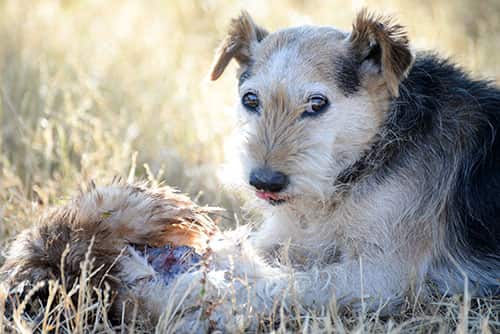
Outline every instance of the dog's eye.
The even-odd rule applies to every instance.
[[[244,94],[242,98],[242,103],[244,107],[248,110],[252,112],[258,112],[259,102],[259,100],[256,94],[252,92],[247,92],[249,93]]]
[[[303,117],[316,116],[320,114],[325,111],[328,106],[328,99],[322,95],[320,94],[317,94],[310,96],[306,109],[302,115]]]

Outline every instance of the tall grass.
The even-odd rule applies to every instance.
[[[17,232],[33,223],[41,210],[70,196],[81,184],[93,179],[104,184],[116,176],[146,178],[176,186],[204,203],[228,208],[226,224],[230,224],[232,214],[239,214],[241,202],[235,194],[221,185],[216,176],[219,166],[225,161],[224,146],[234,128],[232,105],[236,91],[234,76],[228,73],[216,84],[206,80],[213,53],[230,18],[245,7],[259,23],[271,30],[295,24],[330,24],[348,30],[355,12],[361,5],[380,12],[395,14],[407,27],[416,48],[431,48],[453,58],[477,75],[499,80],[500,76],[500,1],[392,0],[364,1],[277,0],[239,1],[205,0],[168,1],[100,0],[79,1],[73,0],[1,0],[0,5],[0,241],[2,246]],[[325,311],[306,320],[309,330],[320,324],[336,331],[405,331],[427,332],[435,329],[462,328],[486,332],[499,326],[499,305],[487,302],[474,312],[462,300],[452,300],[425,307],[417,306],[408,308],[410,313],[384,320],[365,318],[340,318],[336,312]],[[13,323],[18,331],[23,331],[23,322]],[[67,293],[54,286],[54,293]]]

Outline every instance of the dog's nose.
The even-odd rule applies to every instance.
[[[257,189],[260,190],[270,192],[279,192],[286,188],[289,182],[288,176],[283,173],[278,171],[274,171],[268,168],[258,168],[251,171],[250,176],[249,183]]]

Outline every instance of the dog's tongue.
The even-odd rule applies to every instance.
[[[282,199],[282,197],[275,193],[258,191],[256,193],[257,197],[258,197],[265,200],[278,200]]]

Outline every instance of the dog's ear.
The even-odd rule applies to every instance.
[[[381,75],[386,84],[391,95],[397,97],[399,93],[399,85],[410,69],[413,63],[414,56],[409,46],[409,42],[406,31],[401,25],[393,23],[391,18],[378,16],[370,13],[364,8],[357,16],[353,25],[353,29],[349,37],[349,41],[353,57],[359,61],[361,75]]]
[[[211,80],[217,80],[222,74],[232,58],[236,59],[241,66],[247,65],[251,60],[251,51],[253,43],[258,43],[264,39],[268,34],[266,30],[256,25],[248,13],[243,11],[239,17],[232,20],[230,26],[228,33],[223,41],[217,51],[214,63],[211,72]]]

